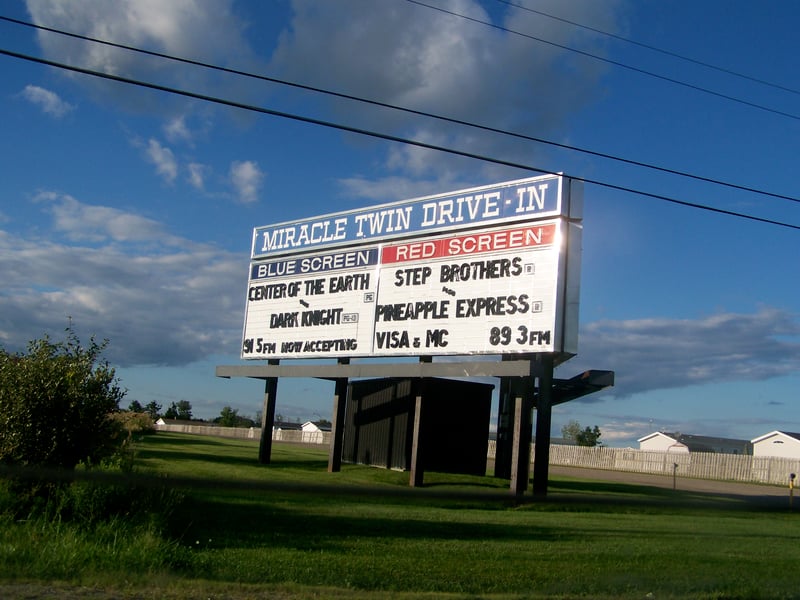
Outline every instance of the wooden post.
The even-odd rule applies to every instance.
[[[412,487],[419,487],[423,485],[424,476],[422,438],[423,406],[426,386],[424,377],[416,381],[416,389],[412,441],[409,485]],[[419,356],[419,362],[424,363],[432,363],[432,356]]]
[[[541,354],[540,358],[541,362],[541,370],[539,374],[539,392],[536,404],[536,429],[533,474],[533,495],[539,497],[546,497],[548,489],[549,477],[549,460],[551,436],[552,404],[552,397],[554,362],[552,354]]]
[[[510,487],[512,494],[518,497],[523,495],[527,488],[530,470],[531,425],[532,393],[533,378],[529,377],[513,378],[509,391],[514,403],[514,419],[511,470],[511,482]]]
[[[410,472],[409,483],[410,487],[420,487],[423,485],[424,473],[424,468],[422,462],[422,446],[421,442],[422,426],[422,418],[423,396],[424,392],[421,389],[416,396],[415,400],[415,404],[412,447]]]
[[[341,463],[343,444],[345,420],[345,413],[347,397],[348,378],[337,378],[335,381],[334,400],[332,416],[332,423],[331,427],[332,435],[329,452],[328,473],[341,471]],[[338,359],[338,364],[349,364],[349,358]]]
[[[262,412],[261,437],[259,447],[259,463],[268,465],[271,461],[272,433],[274,424],[276,405],[276,400],[278,377],[267,377],[265,380],[265,388]],[[280,360],[270,359],[267,364],[274,365],[278,365]]]
[[[501,377],[498,398],[498,408],[494,468],[494,476],[499,478],[510,479],[512,470],[513,434],[514,399],[510,393],[510,377]],[[502,360],[509,360],[505,354]]]

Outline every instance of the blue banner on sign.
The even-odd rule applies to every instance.
[[[333,253],[254,263],[251,266],[250,280],[268,279],[275,277],[289,277],[295,275],[300,276],[310,274],[363,267],[374,266],[378,264],[378,248],[370,247]]]

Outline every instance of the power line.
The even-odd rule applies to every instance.
[[[252,105],[144,81],[97,71],[24,54],[0,48],[0,54],[15,58],[104,79],[218,104],[264,114],[384,140],[418,147],[532,172],[556,175],[560,174],[553,171],[519,163],[489,157],[473,153],[392,135],[272,109]],[[584,182],[615,190],[647,197],[678,205],[763,223],[799,230],[800,226],[780,221],[773,220],[678,199],[592,179],[571,177]]]
[[[759,189],[686,172],[592,150],[475,123],[463,120],[347,94],[258,74],[158,52],[69,32],[0,15],[1,20],[61,35],[155,57],[200,67],[286,86],[407,113],[480,130],[552,146],[630,165],[748,192],[793,202],[800,203],[800,198]]]
[[[800,120],[800,115],[785,112],[739,98],[718,92],[643,69],[554,42],[479,19],[439,7],[428,4],[419,0],[405,0],[408,2],[417,5],[502,31],[546,44],[584,56],[640,74],[727,100],[764,111],[796,120]]]
[[[499,3],[510,6],[580,28],[658,53],[743,79],[794,94],[800,95],[800,91],[783,85],[772,82],[706,62],[629,38],[544,12],[540,10],[530,8],[510,0],[495,0]]]

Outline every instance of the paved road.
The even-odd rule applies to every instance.
[[[676,477],[674,483],[672,475],[662,475],[571,467],[551,466],[549,472],[551,476],[555,475],[607,482],[615,482],[672,489],[674,484],[675,489],[703,494],[723,495],[754,503],[777,506],[784,505],[788,508],[790,503],[788,486],[767,485]],[[800,511],[800,490],[795,490],[792,507]]]

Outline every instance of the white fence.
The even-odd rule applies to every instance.
[[[155,430],[160,431],[182,433],[187,433],[199,435],[205,435],[230,438],[260,440],[260,429],[250,428],[242,428],[211,426],[207,426],[184,424],[155,424]]]
[[[329,432],[316,431],[318,432],[309,431],[291,430],[275,430],[272,437],[274,441],[281,441],[299,443],[329,445],[330,443],[332,434]],[[260,430],[256,434],[260,439]]]
[[[261,432],[259,428],[243,428],[212,426],[205,426],[184,424],[155,425],[156,430],[161,431],[196,434],[241,439],[260,440]],[[330,444],[331,432],[308,432],[300,430],[275,430],[272,437],[274,441],[279,441],[312,444]]]
[[[588,447],[561,445],[551,445],[549,461],[551,465],[669,475],[675,472],[681,477],[782,485],[788,485],[790,473],[800,474],[800,459],[707,453],[669,453],[605,447]],[[490,440],[489,457],[494,458],[495,442]]]
[[[791,459],[775,457],[761,457],[715,453],[664,453],[627,449],[601,447],[551,446],[550,464],[577,466],[646,473],[669,474],[676,472],[679,477],[788,485],[790,473],[800,473],[800,459]]]
[[[800,474],[800,459],[794,459],[708,453],[667,453],[605,447],[587,447],[560,445],[550,445],[550,465],[670,475],[675,471],[681,477],[771,484],[776,485],[788,485],[790,473]],[[243,439],[260,440],[260,430],[256,428],[237,428],[176,424],[156,425],[156,430]],[[331,432],[305,432],[297,430],[278,430],[273,432],[273,441],[330,445]],[[496,442],[489,440],[488,459],[495,458]]]

